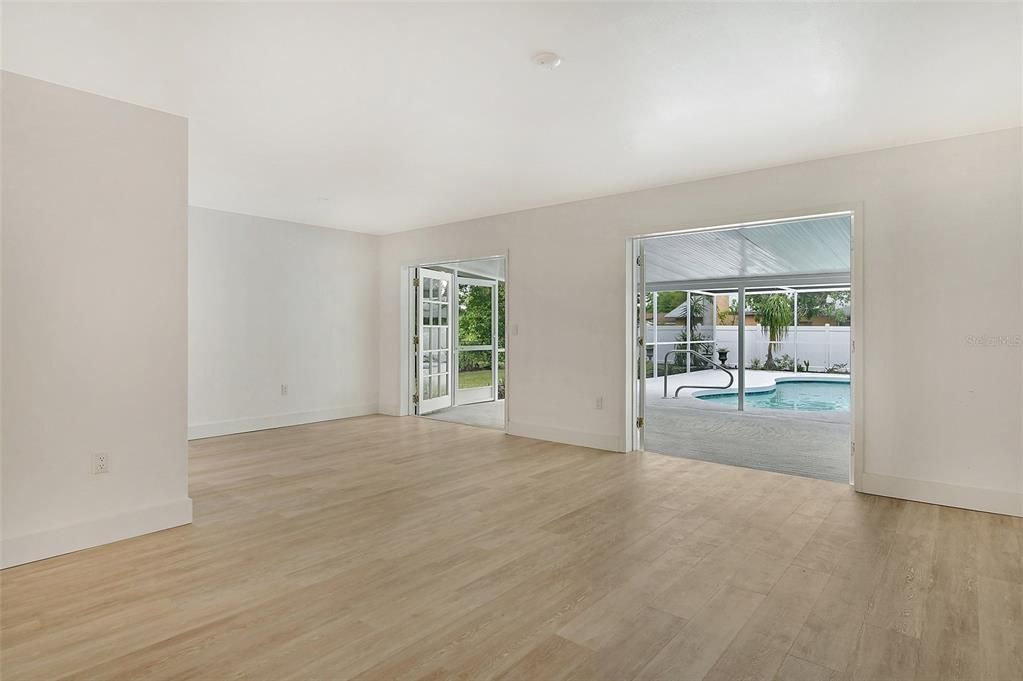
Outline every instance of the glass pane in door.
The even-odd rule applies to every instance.
[[[458,334],[460,346],[468,346],[491,345],[493,333],[492,324],[492,286],[459,284],[459,311]]]
[[[458,388],[461,390],[475,388],[484,388],[493,385],[493,352],[489,350],[472,350],[468,351],[459,351],[459,359]]]
[[[421,283],[419,293],[421,299],[419,325],[419,391],[420,397],[418,413],[423,414],[452,405],[451,389],[450,326],[451,320],[449,294],[452,278],[452,273],[422,268],[419,273]]]

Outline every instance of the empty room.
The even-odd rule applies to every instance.
[[[0,671],[2,681],[237,679],[276,681],[1017,681],[1023,678],[1023,3],[1003,2],[4,2],[0,6]]]

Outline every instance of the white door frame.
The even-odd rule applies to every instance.
[[[645,441],[643,421],[645,417],[646,393],[646,323],[645,310],[646,304],[645,255],[644,242],[640,239],[635,242],[633,261],[630,268],[634,278],[634,290],[630,317],[635,320],[635,328],[630,344],[634,351],[634,358],[631,364],[637,375],[636,388],[636,417],[630,421],[629,427],[638,450],[645,450]],[[656,319],[656,309],[654,309],[654,319]],[[656,345],[654,361],[656,362]]]
[[[401,265],[399,275],[399,373],[399,388],[402,398],[398,404],[398,416],[416,415],[416,407],[413,401],[416,353],[412,345],[416,324],[415,298],[413,292],[413,280],[418,267],[448,267],[460,261],[474,261],[504,258],[505,303],[504,307],[506,336],[503,353],[505,365],[504,379],[506,391],[504,402],[504,413],[505,431],[510,423],[511,407],[513,403],[513,385],[514,339],[517,327],[513,326],[514,298],[512,260],[509,250],[501,254],[478,256],[469,255],[427,260],[410,259]]]
[[[457,268],[455,288],[456,294],[460,285],[489,287],[491,294],[491,345],[484,345],[463,347],[460,342],[458,325],[460,312],[456,312],[453,334],[455,369],[454,377],[455,393],[455,405],[472,404],[498,400],[499,350],[498,329],[499,325],[498,294],[498,280],[459,275]],[[484,388],[459,389],[459,353],[463,351],[490,351],[492,356],[492,381],[487,392]],[[456,309],[460,310],[460,305],[455,305]]]
[[[626,442],[628,451],[642,451],[643,444],[641,435],[636,427],[636,419],[643,415],[643,404],[639,394],[645,390],[645,375],[641,384],[636,381],[637,362],[636,351],[638,338],[645,338],[645,315],[635,313],[636,293],[640,286],[645,290],[645,282],[638,281],[640,270],[635,259],[642,251],[642,241],[651,237],[682,233],[751,227],[831,215],[849,214],[851,223],[851,319],[850,380],[852,395],[850,410],[851,432],[850,455],[850,482],[857,491],[862,491],[866,445],[864,417],[865,386],[863,369],[865,358],[863,292],[864,281],[862,256],[865,230],[862,203],[849,203],[809,210],[780,212],[776,217],[697,226],[637,235],[627,240],[626,249],[627,265],[626,326],[627,339],[626,348],[626,384],[628,398],[626,402]],[[645,360],[645,346],[642,354]]]

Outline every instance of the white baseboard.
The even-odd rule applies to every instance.
[[[269,429],[366,415],[378,413],[377,405],[366,404],[305,412],[298,412],[225,421],[188,425],[188,439],[190,440]]]
[[[76,524],[19,536],[4,538],[0,545],[0,567],[6,568],[174,527],[192,523],[192,500],[186,497],[172,502],[133,510]]]
[[[506,425],[506,433],[512,435],[610,451],[625,452],[625,445],[622,436],[608,435],[540,425],[509,421]]]
[[[1013,516],[1023,517],[1023,494],[1009,491],[984,489],[937,482],[916,480],[869,473],[862,473],[856,486],[859,491],[883,496]]]

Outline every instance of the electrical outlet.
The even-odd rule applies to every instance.
[[[596,409],[600,410],[603,409],[603,396],[598,396],[596,399],[596,403],[595,405]]]
[[[288,394],[288,385],[286,384],[281,384],[281,396],[287,396]]]
[[[110,464],[109,455],[103,453],[98,454],[94,454],[92,464],[92,474],[104,474],[109,472],[109,466]]]

